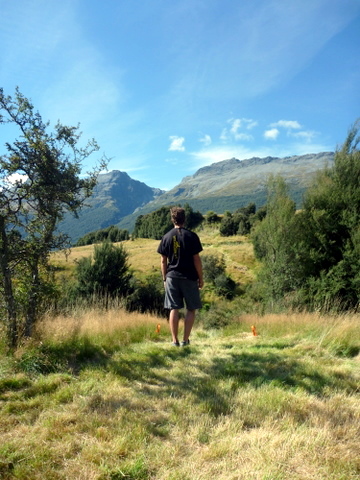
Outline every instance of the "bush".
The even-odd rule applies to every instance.
[[[220,222],[221,220],[221,219],[216,213],[212,211],[208,211],[205,216],[206,220],[206,223],[212,225],[212,224],[216,224]]]
[[[235,294],[236,284],[234,280],[224,274],[220,274],[214,279],[215,290],[218,295],[230,300],[230,299],[234,298]]]
[[[230,277],[226,275],[226,268],[225,261],[223,256],[220,257],[212,254],[202,255],[202,262],[205,282],[210,284],[214,290],[217,295],[228,299],[232,299],[235,295],[236,284]]]
[[[256,206],[254,203],[250,203],[248,206],[237,209],[233,214],[230,212],[225,212],[224,216],[221,221],[220,229],[220,233],[222,236],[243,235],[247,235],[250,233],[251,227],[256,216]]]
[[[118,296],[122,297],[129,293],[130,289],[130,282],[132,275],[130,272],[128,262],[128,254],[122,245],[116,246],[107,241],[102,243],[100,246],[95,246],[94,253],[94,257],[81,258],[76,267],[77,281],[76,291],[80,296],[87,297],[94,295],[98,295],[102,297],[107,296],[113,297]]]
[[[164,290],[163,283],[159,275],[149,275],[144,282],[136,281],[133,287],[133,292],[125,298],[125,309],[130,312],[137,311],[141,313],[149,312],[161,316],[166,316],[166,312],[164,308]]]
[[[231,236],[236,234],[238,226],[235,222],[232,215],[230,214],[228,215],[227,215],[222,218],[219,231],[222,236]]]
[[[226,302],[222,301],[217,303],[211,307],[208,311],[201,311],[199,315],[199,319],[202,324],[204,329],[207,330],[215,329],[218,330],[223,328],[227,326],[233,322],[233,315],[232,307]]]
[[[212,254],[208,254],[206,255],[202,255],[201,258],[203,267],[204,281],[214,283],[216,277],[225,273],[225,261],[223,256],[220,257]]]

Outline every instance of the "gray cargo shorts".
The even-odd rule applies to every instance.
[[[165,298],[164,305],[165,309],[180,309],[184,307],[184,299],[187,310],[195,310],[201,308],[202,304],[201,301],[199,288],[197,280],[191,280],[183,278],[175,278],[167,277],[165,287]]]

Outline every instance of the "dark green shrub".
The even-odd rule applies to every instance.
[[[208,330],[213,329],[221,329],[227,326],[232,323],[234,318],[234,314],[231,307],[229,303],[223,301],[215,304],[211,306],[211,308],[206,311],[201,311],[199,316],[199,320],[202,324],[204,329]]]
[[[234,280],[224,274],[220,274],[214,279],[215,290],[218,295],[223,297],[227,299],[231,299],[234,298],[235,294],[236,284]]]
[[[95,246],[94,253],[94,257],[89,257],[81,259],[78,263],[76,268],[77,282],[76,291],[81,296],[88,297],[93,295],[114,297],[117,296],[124,297],[130,290],[130,281],[132,277],[128,263],[128,254],[122,245],[115,246],[108,241],[103,243],[99,246]]]
[[[236,284],[231,278],[226,275],[226,267],[224,257],[210,254],[202,255],[202,263],[203,267],[204,279],[205,283],[211,285],[217,295],[228,299],[232,299],[235,295]]]
[[[139,216],[136,221],[133,236],[135,238],[152,238],[160,240],[164,234],[170,230],[173,226],[170,215],[170,207],[164,206],[157,210],[148,214]],[[193,229],[200,225],[204,218],[200,212],[194,212],[192,208],[187,204],[184,206],[186,218],[185,227],[189,229]]]
[[[203,271],[204,277],[205,282],[209,282],[213,283],[218,276],[225,273],[225,269],[226,269],[224,257],[210,254],[205,254],[201,256],[201,258],[203,267]]]
[[[166,316],[166,312],[164,308],[164,290],[163,283],[159,275],[150,275],[142,282],[138,281],[134,282],[132,294],[127,295],[125,302],[125,307],[127,311],[138,311],[142,313],[149,312],[162,316]]]
[[[207,223],[211,225],[219,223],[221,220],[221,219],[216,213],[212,211],[208,211],[205,216],[206,220],[206,224]]]
[[[234,220],[233,216],[230,214],[228,215],[227,215],[222,218],[219,230],[221,235],[224,236],[231,236],[236,234],[238,226]]]

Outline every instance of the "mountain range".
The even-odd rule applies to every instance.
[[[130,178],[127,173],[115,170],[99,175],[97,184],[92,195],[76,219],[67,214],[59,226],[59,230],[69,235],[73,242],[87,233],[113,225],[132,231],[137,217],[158,209],[162,206],[187,203],[203,214],[211,210],[219,214],[227,210],[233,211],[254,201],[258,208],[266,203],[266,184],[270,175],[281,175],[288,184],[290,194],[300,207],[303,194],[311,183],[317,171],[322,169],[327,165],[331,167],[334,161],[334,152],[314,153],[300,156],[253,158],[242,160],[234,158],[217,162],[201,168],[193,175],[183,178],[179,184],[167,192]]]

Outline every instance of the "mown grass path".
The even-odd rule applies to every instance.
[[[342,348],[338,333],[321,323],[303,328],[290,322],[280,330],[284,319],[259,319],[261,334],[254,338],[247,324],[234,324],[221,331],[204,331],[199,327],[195,329],[190,348],[175,348],[168,343],[167,333],[157,337],[152,334],[138,343],[124,342],[124,337],[114,331],[110,342],[93,338],[44,343],[18,353],[16,358],[1,357],[0,366],[0,477],[4,479],[143,479],[184,480],[233,479],[286,480],[290,479],[345,480],[358,479],[360,474],[360,454],[359,356],[356,350]],[[345,327],[338,324],[336,328],[343,332]]]

